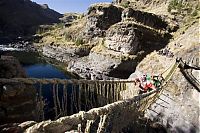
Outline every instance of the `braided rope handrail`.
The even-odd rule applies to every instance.
[[[26,84],[32,84],[41,83],[45,84],[54,83],[60,83],[64,84],[68,83],[72,83],[76,84],[81,83],[91,83],[89,84],[94,83],[131,83],[134,81],[132,80],[93,80],[77,79],[60,79],[56,78],[50,79],[46,79],[30,78],[13,78],[9,79],[5,78],[0,78],[0,82],[3,83],[15,83],[22,82]]]
[[[60,133],[71,130],[73,127],[77,125],[82,123],[83,120],[95,120],[98,116],[105,115],[112,111],[112,110],[117,109],[122,106],[123,107],[125,107],[134,103],[135,102],[147,97],[155,93],[161,89],[157,89],[147,93],[142,94],[130,99],[122,100],[106,105],[102,107],[96,108],[94,108],[86,112],[84,111],[80,111],[79,113],[71,115],[71,116],[62,117],[54,121],[48,120],[49,121],[44,121],[36,124],[31,127],[27,128],[25,132],[29,133],[48,132],[55,132]]]
[[[82,124],[80,123],[84,120],[94,120],[99,116],[105,115],[112,111],[113,110],[118,108],[121,106],[125,107],[126,106],[130,105],[137,101],[139,101],[151,95],[156,93],[156,95],[152,96],[156,98],[150,102],[154,102],[161,89],[167,84],[167,82],[171,77],[174,73],[177,68],[178,68],[179,64],[179,61],[178,63],[176,62],[173,66],[168,74],[164,80],[164,81],[161,87],[157,89],[150,92],[146,93],[133,97],[134,98],[119,101],[103,106],[104,107],[94,108],[92,109],[87,112],[81,111],[78,113],[70,116],[62,117],[55,121],[49,121],[51,120],[44,122],[44,121],[34,125],[26,130],[26,132],[34,133],[39,131],[44,132],[62,132],[71,130],[75,125]],[[145,107],[148,108],[152,103]],[[54,128],[49,128],[49,127],[53,127]],[[125,83],[127,81],[126,79]]]

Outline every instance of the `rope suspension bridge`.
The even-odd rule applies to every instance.
[[[32,133],[45,132],[52,132],[60,133],[68,131],[74,130],[78,132],[109,132],[114,130],[119,131],[122,127],[126,125],[128,121],[131,121],[131,118],[125,121],[121,120],[124,116],[123,115],[133,114],[135,118],[139,113],[143,112],[149,108],[151,104],[155,102],[161,92],[176,71],[178,67],[183,68],[185,64],[184,64],[182,60],[176,60],[167,70],[162,73],[163,80],[160,87],[156,89],[146,93],[141,94],[137,94],[132,98],[128,99],[124,99],[121,92],[127,90],[128,86],[132,85],[132,90],[136,85],[133,80],[93,80],[59,79],[47,79],[25,78],[0,79],[0,83],[6,84],[7,83],[21,83],[29,85],[38,85],[37,110],[38,122],[45,119],[44,105],[45,107],[45,100],[43,96],[43,91],[42,87],[50,84],[52,88],[52,92],[53,110],[55,116],[54,121],[49,120],[40,122],[26,129],[26,132]],[[199,87],[198,80],[195,87]]]

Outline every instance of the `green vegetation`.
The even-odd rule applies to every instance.
[[[125,8],[128,8],[130,6],[130,2],[128,1],[124,2],[119,5]]]
[[[58,28],[62,28],[60,29],[64,28],[64,23],[59,23],[55,25],[56,30]]]
[[[76,45],[79,46],[83,44],[84,44],[84,42],[82,38],[77,38],[75,42]]]
[[[168,7],[168,11],[171,12],[171,10],[172,10],[175,9],[173,10],[178,10],[179,13],[184,6],[185,8],[185,6],[182,0],[173,0],[171,1],[170,2]]]
[[[193,0],[192,2],[192,0],[187,2],[183,0],[171,0],[168,6],[168,11],[171,12],[173,11],[171,10],[175,10],[176,12],[174,13],[179,14],[186,15],[197,16],[198,14],[199,9],[200,11],[200,3],[199,5],[198,1]],[[194,6],[195,5],[197,6]]]
[[[66,42],[67,41],[71,41],[72,39],[71,33],[70,35],[68,32],[65,32],[64,34]]]

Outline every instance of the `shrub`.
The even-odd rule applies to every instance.
[[[195,9],[192,14],[192,16],[197,16],[198,15],[198,11],[199,10]]]
[[[181,1],[183,0],[171,0],[168,6],[168,10],[170,13],[172,9],[177,9],[179,13],[181,10],[184,6],[183,2]]]
[[[71,33],[70,35],[68,32],[67,32],[64,33],[65,39],[67,41],[73,40],[72,39]]]
[[[82,38],[77,38],[75,42],[76,45],[78,46],[84,44],[84,42]]]
[[[125,8],[128,8],[130,4],[130,2],[128,1],[121,3],[121,6]]]

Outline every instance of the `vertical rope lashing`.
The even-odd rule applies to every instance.
[[[61,111],[62,109],[61,115],[64,116],[65,116],[65,109],[64,100],[65,102],[64,96],[64,92],[63,95],[61,99]],[[62,88],[62,90],[63,92],[64,88]]]
[[[110,101],[109,103],[112,103],[113,101],[113,83],[114,82],[110,83],[109,93]]]
[[[123,90],[126,90],[126,83],[123,83]]]
[[[112,93],[113,83],[110,83],[109,92],[109,99],[110,97],[109,103],[112,103],[113,99]]]
[[[67,83],[64,83],[63,86],[63,114],[64,116],[67,115]]]
[[[95,99],[96,87],[96,81],[95,83],[94,81],[93,87],[92,91],[93,89],[92,94],[92,106],[95,107]]]
[[[74,89],[74,105],[77,112],[78,112],[78,105],[77,100],[78,102],[77,97],[77,84],[75,84],[74,87],[73,91]]]
[[[120,94],[122,90],[122,83],[120,81],[119,85],[118,98],[119,101],[121,99],[121,95]]]
[[[115,101],[114,96],[115,87],[115,83],[113,81],[112,83],[112,87],[111,92],[112,102],[114,102]]]
[[[94,106],[97,107],[97,106],[98,100],[97,102],[98,99],[97,98],[99,91],[99,82],[95,82],[95,86],[94,97]]]
[[[103,99],[102,98],[105,97],[105,91],[106,85],[103,81],[102,84],[102,88],[101,92],[102,90],[101,94],[100,98],[101,97],[101,105],[105,104],[104,103]]]
[[[93,128],[91,127],[94,122],[94,120],[87,120],[86,127],[84,133],[91,133],[90,129]]]
[[[78,111],[81,111],[81,95],[82,87],[82,83],[79,83],[78,86]]]
[[[112,101],[112,96],[111,91],[112,87],[112,83],[109,83],[108,86],[108,95],[107,100],[108,98],[108,103],[111,103]]]
[[[39,104],[39,112],[38,110],[39,114],[38,113],[39,116],[39,121],[41,117],[42,120],[44,120],[44,103],[42,93],[42,83],[39,83],[39,96],[38,100]]]
[[[41,92],[40,90],[41,95],[40,93],[41,97],[42,107],[42,120],[44,120],[45,119],[44,114],[44,110],[45,102],[43,101],[42,90],[42,83],[39,84],[41,84],[40,88]]]
[[[106,120],[108,116],[109,115],[101,115],[100,117],[100,121],[98,126],[97,133],[104,133],[105,131],[106,124]]]
[[[102,105],[101,104],[101,99],[100,98],[101,94],[102,84],[103,83],[99,82],[98,87],[98,91],[97,98],[98,106]]]
[[[107,100],[107,104],[111,101],[108,99],[110,99],[109,95],[111,95],[109,93],[111,84],[107,83],[106,84],[106,92],[105,96]]]
[[[81,131],[82,125],[80,124],[78,124],[78,129],[77,127],[78,133],[82,133],[82,129]]]
[[[57,83],[56,86],[56,97],[58,106],[59,114],[60,115],[62,113],[61,108],[61,106],[59,98],[59,83]]]
[[[91,107],[90,98],[90,83],[88,83],[87,88],[87,97],[88,109],[92,108]]]
[[[115,93],[116,101],[120,100],[119,99],[118,95],[119,91],[119,89],[120,85],[119,87],[120,83],[116,83],[116,88]]]
[[[89,88],[88,86],[88,91],[89,101],[90,109],[93,108],[92,101],[92,84],[90,83],[88,84]]]
[[[102,96],[105,97],[107,96],[105,96],[106,90],[106,83],[104,81],[102,89]]]
[[[64,84],[61,85],[63,85],[62,90],[62,94],[63,92],[61,99],[61,104],[60,102],[61,106],[62,116],[65,115],[65,110],[64,99],[65,101],[64,96]]]
[[[57,108],[56,97],[55,87],[55,83],[53,83],[53,89],[52,87],[53,93],[53,100],[54,104],[55,116],[58,116]]]
[[[85,101],[85,111],[86,111],[88,106],[87,103],[87,85],[88,84],[84,83],[84,89]]]
[[[99,91],[98,95],[101,95],[102,93],[102,83],[99,83]]]
[[[118,88],[117,90],[118,87],[118,83],[115,83],[114,94],[114,101],[117,101],[117,94],[116,96],[117,93]]]
[[[114,97],[115,99],[114,95],[115,87],[115,83],[113,81],[112,86],[112,91],[111,89],[112,93],[112,102],[116,102],[115,101]]]
[[[90,90],[91,98],[91,104],[93,109],[94,105],[94,96],[95,86],[95,82],[91,84],[91,89],[90,87],[91,92]]]
[[[71,86],[72,84],[71,88],[70,101],[70,114],[73,114],[73,107],[74,109],[73,102],[73,92],[74,86],[72,82]]]

